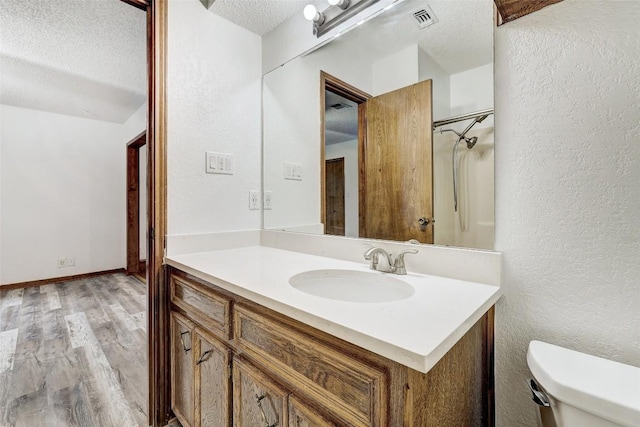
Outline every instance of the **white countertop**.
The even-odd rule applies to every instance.
[[[421,274],[393,275],[397,279],[405,281],[415,288],[415,293],[407,299],[394,302],[376,303],[345,302],[309,295],[290,286],[287,280],[295,274],[317,269],[346,269],[371,272],[368,265],[261,246],[252,246],[242,248],[169,256],[165,259],[167,264],[266,307],[421,372],[427,373],[489,309],[500,298],[500,287]]]

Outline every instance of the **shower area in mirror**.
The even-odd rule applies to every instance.
[[[434,244],[484,249],[492,249],[494,242],[494,130],[493,101],[493,64],[488,64],[457,73],[449,76],[449,104],[440,106],[440,111],[434,110],[433,153],[434,195],[434,217],[436,221],[434,229]],[[437,95],[434,89],[434,105]]]

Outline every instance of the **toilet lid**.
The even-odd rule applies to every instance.
[[[640,368],[635,367],[589,355],[538,341],[532,341],[529,345],[527,359],[530,370],[540,385],[557,400],[616,423],[627,426],[640,426]]]

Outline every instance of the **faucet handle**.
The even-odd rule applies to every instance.
[[[413,249],[409,250],[406,250],[399,253],[394,262],[394,272],[395,274],[404,275],[406,274],[406,268],[404,259],[404,255],[409,253],[410,254],[416,254],[420,251]]]
[[[375,270],[377,270],[378,260],[378,254],[375,250],[376,248],[374,245],[367,243],[362,244],[367,247],[367,249],[364,253],[363,255],[365,259],[366,260],[370,261],[370,269]]]

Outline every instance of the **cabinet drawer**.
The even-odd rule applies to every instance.
[[[388,380],[386,371],[367,365],[342,354],[337,350],[307,335],[266,316],[261,315],[242,305],[237,305],[234,312],[235,336],[238,347],[273,369],[276,374],[285,378],[298,389],[303,391],[308,399],[329,410],[347,425],[362,426],[381,426],[386,424],[388,408]]]
[[[289,393],[259,370],[241,358],[234,357],[233,362],[233,427],[280,426],[284,427],[288,425],[287,397]]]
[[[203,285],[176,275],[171,275],[171,302],[184,310],[199,321],[204,326],[212,331],[220,334],[222,338],[226,339],[230,338],[230,314],[231,300],[226,297]]]

